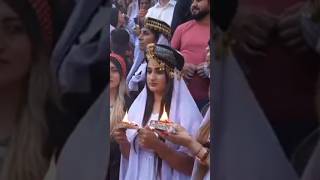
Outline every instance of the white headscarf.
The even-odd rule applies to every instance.
[[[183,79],[179,80],[175,77],[170,109],[169,119],[181,125],[191,134],[195,136],[199,128],[201,122],[203,118],[197,107],[195,102],[192,97]],[[136,148],[136,152],[133,148],[134,143],[133,140],[137,133],[136,130],[127,130],[127,136],[129,141],[131,145],[129,160],[128,160],[121,156],[120,176],[120,180],[131,180],[150,179],[154,179],[155,175],[152,171],[142,168],[145,167],[153,169],[158,169],[155,162],[156,158],[152,152],[138,148]],[[128,115],[129,120],[133,121],[141,126],[143,119],[147,97],[147,92],[146,85],[134,102],[129,110]],[[190,177],[184,174],[173,169],[164,161],[162,161],[161,176],[161,180],[183,180],[190,179]],[[168,146],[178,151],[188,153],[187,149],[181,146],[175,145],[169,142],[165,142]],[[138,147],[138,145],[134,146]]]

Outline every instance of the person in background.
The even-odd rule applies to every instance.
[[[135,55],[134,59],[134,63],[128,74],[127,79],[128,89],[130,92],[134,92],[134,94],[139,94],[139,93],[144,85],[146,70],[145,66],[146,68],[145,55],[144,57],[145,50],[148,44],[152,43],[156,43],[160,44],[169,45],[169,41],[171,37],[171,30],[169,25],[162,21],[152,18],[147,18],[144,23],[144,25],[139,36],[139,50]]]
[[[110,135],[112,134],[114,130],[117,125],[123,118],[129,107],[128,107],[126,99],[127,95],[126,81],[125,81],[127,73],[127,67],[126,62],[122,56],[111,52],[110,57],[110,81],[109,85],[110,91]],[[109,165],[108,169],[107,180],[119,179],[120,158],[121,156],[120,150],[118,145],[112,137],[110,136],[111,140],[110,145],[110,153],[111,155],[109,161]]]
[[[173,17],[171,25],[171,27],[172,31],[174,35],[174,33],[176,29],[179,25],[184,23],[192,19],[192,15],[190,9],[191,3],[192,5],[192,0],[177,0],[177,2],[174,9]]]
[[[173,17],[174,7],[175,9],[176,1],[174,0],[159,0],[153,7],[149,8],[147,13],[145,17],[149,17],[157,19],[165,22],[169,25],[171,25]]]
[[[194,19],[187,22],[178,26],[175,32],[171,41],[171,46],[175,48],[181,52],[184,57],[186,62],[184,68],[184,77],[189,89],[200,110],[208,101],[208,96],[209,80],[203,72],[203,66],[206,62],[206,48],[210,39],[210,0],[198,0],[193,2],[190,8],[192,15]]]
[[[117,8],[112,8],[111,11],[111,18],[110,25],[114,28],[126,28],[128,22],[127,19],[126,14],[121,10]]]
[[[0,179],[5,180],[41,180],[45,177],[53,151],[49,142],[48,111],[48,103],[54,104],[58,99],[49,68],[49,57],[53,42],[52,15],[47,1],[7,0],[0,0],[0,88],[0,115],[1,119],[0,124]]]
[[[128,32],[124,29],[116,29],[111,32],[111,39],[110,44],[111,52],[113,52],[121,56],[125,59],[126,63],[127,69],[130,69],[133,63],[133,54],[132,49],[130,45],[129,38],[130,38]]]

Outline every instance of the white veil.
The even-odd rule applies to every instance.
[[[203,118],[197,107],[195,102],[192,97],[183,79],[179,80],[175,76],[174,81],[174,85],[169,116],[169,119],[181,125],[191,134],[195,136],[199,128],[201,122]],[[128,160],[121,156],[120,175],[120,180],[127,179],[137,180],[142,174],[138,174],[139,170],[139,148],[136,148],[136,152],[134,151],[133,146],[133,140],[136,134],[137,134],[136,130],[127,130],[127,135],[128,139],[131,144],[130,155]],[[141,126],[145,109],[147,94],[146,85],[134,102],[129,110],[128,115],[129,120],[133,121]],[[166,180],[172,180],[170,179],[181,180],[190,179],[190,177],[183,174],[173,169],[163,160],[161,171],[161,179]],[[175,145],[169,142],[165,142],[172,148],[186,153],[188,153],[187,149],[181,146]]]

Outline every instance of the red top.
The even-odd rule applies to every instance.
[[[185,60],[185,62],[197,65],[201,63],[205,62],[206,54],[206,47],[208,46],[208,42],[210,38],[210,25],[203,25],[198,23],[194,20],[192,20],[178,26],[174,34],[171,42],[171,46],[181,52]],[[196,73],[191,81],[186,82],[191,94],[195,100],[204,100],[208,98],[209,81],[206,77],[206,79],[199,77]]]

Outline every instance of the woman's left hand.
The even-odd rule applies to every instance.
[[[156,135],[157,134],[148,127],[144,127],[146,128],[142,128],[138,131],[139,135],[139,143],[142,148],[155,150],[158,146],[158,143],[161,142]]]
[[[187,131],[187,130],[180,125],[178,124],[174,124],[174,126],[177,132],[175,134],[169,133],[163,133],[160,131],[156,130],[160,136],[167,140],[168,140],[175,144],[180,145],[187,147],[193,142],[193,139]]]

